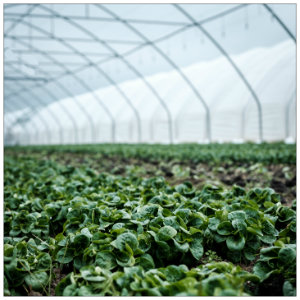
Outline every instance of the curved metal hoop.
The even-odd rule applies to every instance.
[[[73,124],[75,139],[75,144],[78,143],[78,129],[77,124],[74,118],[70,113],[63,105],[59,100],[58,102],[57,102],[59,106],[69,118],[72,124]],[[35,88],[40,88],[44,90],[46,94],[48,94],[55,102],[56,98],[49,88],[47,88],[45,84],[42,84],[38,86],[35,86]],[[60,88],[65,91],[66,90],[62,84],[58,81],[54,81],[54,84],[58,86]],[[47,75],[47,73],[41,69],[36,67],[35,66],[35,70],[45,75]],[[26,91],[27,91],[30,93],[32,93],[32,88],[25,88],[25,87],[21,90]],[[68,97],[72,97],[72,95],[70,96],[70,92],[69,94],[68,91],[66,93]],[[74,103],[77,104],[76,100]],[[62,136],[61,139],[62,141]]]
[[[143,34],[129,23],[125,20],[122,19],[116,14],[107,8],[102,5],[98,4],[94,4],[100,8],[104,11],[112,16],[123,24],[133,32],[139,37],[141,38],[148,44],[166,61],[170,64],[189,86],[197,98],[202,104],[206,113],[206,137],[210,142],[211,140],[211,134],[210,113],[209,108],[207,104],[194,85],[188,78],[181,70],[173,60],[168,56],[158,47],[153,43]]]
[[[51,9],[44,6],[40,7],[52,14],[52,15],[57,17],[63,19],[72,25],[77,28],[91,37],[96,41],[100,43],[112,53],[113,53],[115,57],[120,58],[130,70],[134,72],[145,84],[155,96],[159,101],[163,108],[166,112],[168,116],[169,122],[169,129],[170,141],[172,144],[173,140],[172,129],[170,121],[171,121],[171,115],[169,110],[165,103],[158,93],[154,88],[138,70],[126,59],[111,47],[108,43],[103,40],[100,39],[94,34],[80,25],[76,22],[69,18],[65,16],[63,16],[57,13]]]
[[[206,18],[199,21],[197,22],[203,25],[203,24],[207,23],[224,16],[234,12],[250,4],[241,4],[229,9],[223,11],[207,18]],[[157,43],[177,35],[183,32],[194,25],[192,24],[188,24],[167,34],[154,40],[152,40],[152,43]],[[148,43],[143,43],[134,48],[129,50],[122,54],[123,57],[130,55],[142,49],[143,48],[148,46]],[[115,55],[112,55],[95,63],[99,66],[113,59],[115,59]],[[76,73],[85,70],[85,69],[90,67],[89,63],[84,65],[72,71]],[[57,80],[66,75],[68,75],[68,73],[61,73],[63,74],[59,74],[56,78]],[[43,38],[41,37],[33,37],[36,39],[41,39]],[[44,18],[49,16],[46,15],[44,16],[40,16]],[[20,92],[15,92],[12,94],[17,94]],[[55,80],[53,79],[49,80],[47,82]],[[31,18],[34,15],[30,15]],[[44,37],[43,37],[44,40],[46,38]]]
[[[286,25],[281,19],[271,8],[268,4],[262,4],[270,13],[277,21],[284,30],[290,37],[296,44],[296,38],[288,28]]]
[[[19,96],[18,99],[22,99],[21,98],[25,101],[24,102],[28,103],[28,105],[31,109],[32,114],[36,112],[37,112],[37,117],[43,125],[46,131],[48,136],[48,140],[51,140],[51,134],[50,129],[47,123],[44,119],[40,117],[36,108],[36,107],[29,102],[27,102],[27,99],[22,96]],[[31,122],[32,126],[36,129],[36,140],[37,142],[39,139],[38,133],[39,131],[37,129],[39,126],[35,127],[33,124],[33,122]],[[10,102],[6,102],[5,105],[9,105],[10,103],[12,106],[12,99]],[[20,103],[15,99],[13,99],[15,103]]]
[[[37,103],[42,103],[42,105],[46,108],[46,112],[50,113],[49,114],[58,125],[59,127],[59,131],[60,141],[61,145],[63,142],[63,138],[62,134],[63,128],[59,118],[57,117],[55,113],[53,113],[48,107],[47,109],[47,105],[43,100],[42,102],[42,98],[37,96],[31,89],[23,87],[23,90],[26,90],[29,94],[33,96],[34,99],[36,99]],[[11,66],[14,70],[20,72],[20,70],[19,70],[13,66]],[[21,86],[23,85],[19,82],[17,83]],[[22,70],[21,72],[23,73]]]
[[[245,6],[245,3],[244,5],[240,5],[221,12],[200,21],[198,22],[202,24],[209,22],[224,15],[229,14]],[[151,41],[151,43],[154,43],[166,38],[170,37],[179,33],[184,30],[194,25],[192,24],[186,24],[185,26],[178,30],[176,30],[172,33],[171,34],[167,34],[164,38],[160,38],[155,41]],[[135,51],[137,51],[141,48],[146,46],[150,43],[146,42],[145,43],[129,51],[125,55]],[[40,7],[45,9],[49,11],[52,9],[46,8],[41,5]],[[119,22],[120,21],[112,19],[114,20],[113,21]],[[65,72],[62,76],[66,75],[66,73]],[[24,15],[20,16],[24,18]],[[113,48],[107,48],[110,50]],[[116,53],[113,49],[113,53]],[[89,66],[89,64],[85,67],[85,68]],[[81,25],[76,24],[78,25],[77,27]],[[207,128],[208,128],[209,131],[209,125]],[[169,133],[172,134],[172,131]],[[53,16],[55,17],[57,14]],[[164,106],[162,102],[161,104]],[[167,113],[169,116],[171,115]],[[67,18],[62,17],[65,19]],[[164,108],[168,109],[167,107]],[[121,56],[124,57],[124,55]],[[97,65],[99,65],[98,62]],[[109,45],[104,45],[107,46]]]
[[[4,114],[4,135],[5,137],[5,132],[9,132],[8,133],[18,124],[20,124],[20,118],[18,121],[18,118],[14,118],[11,116],[7,116],[9,115]],[[30,144],[31,135],[27,127],[25,125],[23,128],[26,133],[28,138],[28,142],[26,142],[26,144]],[[5,129],[5,123],[6,123],[5,119],[11,119],[11,123],[9,127],[9,124]],[[36,134],[38,134],[38,131],[36,125],[35,127],[35,123],[32,122],[32,124]],[[8,106],[10,106],[8,105],[14,106],[9,102],[5,104]]]
[[[51,56],[46,52],[38,49],[27,43],[23,41],[13,38],[13,39],[19,43],[24,45],[30,49],[32,49],[44,56],[46,57],[56,65],[63,69],[66,72],[71,76],[75,78],[76,81],[80,84],[84,86],[86,90],[86,85],[83,85],[82,81],[66,67]],[[93,136],[95,136],[95,125],[93,121],[92,117],[85,108],[80,102],[77,102],[77,104],[80,108],[84,114],[87,120],[91,127],[92,133],[93,131]],[[76,100],[77,98],[68,91],[68,95]],[[63,87],[64,91],[67,91],[67,87]]]
[[[198,29],[212,42],[215,46],[225,57],[237,73],[246,86],[249,91],[252,95],[257,105],[259,117],[259,140],[263,142],[263,128],[262,109],[261,104],[259,99],[254,90],[242,72],[234,62],[228,54],[220,44],[205,30],[203,26],[196,22],[196,20],[179,5],[177,4],[173,4],[178,10],[192,22],[193,22]]]
[[[113,85],[125,100],[133,111],[135,116],[136,116],[138,127],[138,141],[141,141],[141,122],[139,114],[135,107],[132,104],[130,100],[126,95],[114,81],[110,76],[109,76],[100,68],[92,61],[85,55],[69,44],[62,39],[57,37],[55,37],[50,33],[22,20],[21,23],[26,25],[48,36],[61,43],[68,48],[88,62],[90,66],[94,67],[101,74]],[[102,103],[97,95],[90,88],[86,88],[93,96],[99,100],[101,105],[109,116],[112,122],[112,140],[115,141],[115,124],[116,124],[115,120],[113,116],[105,104]]]
[[[48,35],[55,40],[58,41],[64,45],[68,48],[74,53],[83,58],[89,65],[97,70],[111,85],[115,87],[117,91],[126,102],[132,110],[136,118],[138,131],[138,140],[140,143],[141,139],[141,122],[139,113],[135,107],[133,105],[131,101],[124,92],[109,75],[105,72],[86,55],[79,51],[61,38],[56,37],[50,33],[49,33],[44,30],[38,30],[43,32],[43,34]],[[113,116],[107,107],[103,104],[103,107],[108,114],[112,122],[113,132],[113,142],[115,139],[115,128],[116,124],[115,120]],[[52,14],[56,16],[65,20],[66,18],[57,14],[52,10],[50,9],[46,9]],[[31,25],[31,27],[37,30],[37,27]],[[43,6],[41,6],[41,8],[46,8]]]
[[[285,111],[285,136],[286,138],[290,137],[291,131],[290,133],[289,118],[289,114],[291,106],[294,101],[296,101],[297,93],[297,91],[295,90],[289,100],[286,106]]]

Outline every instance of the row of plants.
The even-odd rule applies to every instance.
[[[4,185],[4,286],[6,295],[28,295],[32,290],[44,295],[51,295],[51,285],[55,278],[54,268],[59,268],[65,274],[55,288],[55,295],[73,296],[78,295],[161,295],[165,296],[206,295],[261,295],[272,293],[295,296],[296,286],[296,201],[290,208],[281,204],[279,195],[269,188],[255,188],[248,190],[238,186],[227,189],[209,184],[198,190],[188,181],[171,187],[163,177],[141,178],[134,173],[123,176],[100,173],[91,168],[64,166],[48,160],[34,160],[29,156],[14,157],[8,154],[5,158]],[[208,260],[206,254],[213,249],[221,261]],[[254,264],[253,271],[246,271],[247,267]]]
[[[46,155],[54,152],[58,153],[62,152],[75,153],[97,153],[104,157],[138,158],[146,161],[177,160],[183,162],[185,161],[211,163],[229,162],[248,163],[262,162],[267,164],[272,163],[279,164],[277,163],[296,164],[296,144],[287,144],[276,142],[278,143],[268,143],[256,144],[252,143],[238,144],[188,144],[168,145],[154,144],[156,145],[146,144],[104,144],[82,145],[63,145],[31,146],[7,147],[6,150],[18,151],[28,153],[37,152]]]

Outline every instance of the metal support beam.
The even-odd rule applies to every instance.
[[[49,38],[41,36],[36,36],[32,35],[32,36],[9,34],[11,35],[7,35],[7,38],[15,38],[28,40],[29,39],[40,41],[49,40]],[[135,46],[144,44],[138,41],[128,40],[119,40],[105,39],[105,41],[109,44],[118,44],[131,45]],[[70,37],[60,37],[63,39],[68,42],[90,43],[94,43],[96,42],[92,39],[88,38]],[[10,21],[14,21],[14,19],[12,18],[5,18],[6,22]]]
[[[164,102],[156,91],[153,87],[144,77],[139,71],[122,56],[104,41],[100,39],[94,34],[83,27],[77,23],[65,16],[65,17],[62,16],[58,14],[50,9],[43,6],[42,8],[51,13],[57,16],[62,18],[72,25],[93,38],[104,46],[110,51],[117,57],[121,59],[130,70],[131,70],[141,79],[157,98],[162,105],[163,107],[166,111],[169,117],[170,117],[169,111]],[[173,139],[172,136],[172,132],[170,135],[170,140],[172,144]]]
[[[58,104],[60,108],[61,108],[71,121],[71,122],[73,126],[73,130],[75,137],[75,144],[79,143],[78,142],[78,129],[77,124],[74,118],[70,113],[63,105],[59,100],[58,103]],[[41,85],[40,88],[44,90],[54,101],[57,100],[53,93],[52,94],[51,90],[46,87],[46,85]],[[66,89],[64,87],[59,81],[55,81],[54,84],[55,84],[64,91],[67,95],[68,97],[72,97],[68,91],[66,92]],[[35,69],[35,70],[47,76],[47,73],[42,70],[38,68]],[[30,87],[28,88],[24,88],[23,91],[29,91],[29,93],[32,89]],[[75,103],[77,104],[76,100]]]
[[[88,91],[89,91],[89,87],[81,81],[79,77],[74,74],[67,68],[62,64],[51,56],[46,52],[41,50],[39,50],[33,47],[29,44],[24,42],[24,41],[17,40],[15,41],[26,46],[31,49],[33,49],[37,51],[42,55],[46,57],[50,60],[55,64],[61,68],[71,76],[81,85]],[[92,117],[85,108],[85,107],[78,102],[77,104],[81,107],[80,108],[86,117],[89,124],[90,124],[92,132],[92,135],[95,139],[95,125],[94,125]],[[74,95],[70,97],[76,98]]]
[[[85,60],[101,74],[107,79],[109,83],[115,87],[120,94],[122,98],[124,98],[127,103],[133,111],[135,116],[136,116],[138,127],[138,140],[140,143],[141,139],[141,122],[139,114],[135,107],[132,104],[130,100],[126,95],[120,88],[112,78],[108,75],[92,61],[85,55],[80,52],[75,48],[71,45],[67,43],[62,39],[61,38],[53,37],[53,38],[61,43],[68,48],[81,57]],[[106,106],[107,105],[102,104],[102,106],[108,114],[112,122],[112,140],[114,143],[115,139],[115,120],[113,116],[109,110]],[[46,35],[50,36],[50,34],[46,31],[42,30],[37,27],[30,24],[24,21],[22,21],[22,23],[28,26],[32,26],[32,28]],[[90,91],[94,96],[95,97],[100,100],[96,94],[92,91],[90,89]]]
[[[10,132],[15,126],[19,124],[21,127],[21,123],[19,119],[18,121],[18,118],[13,118],[13,117],[8,115],[4,113],[4,134],[5,136],[5,132],[11,133]],[[26,132],[28,140],[25,144],[30,144],[31,136],[31,135],[26,125],[21,128]],[[33,123],[31,124],[33,125],[36,135],[38,131],[36,126],[35,123]],[[7,118],[8,120],[10,119],[11,121],[8,121],[11,123],[7,125]],[[13,105],[10,103],[6,103],[6,105]]]
[[[51,138],[51,133],[47,124],[44,119],[42,119],[38,113],[38,109],[33,105],[32,106],[31,102],[28,102],[26,98],[25,99],[23,95],[15,99],[11,99],[10,102],[4,102],[4,104],[5,106],[9,104],[9,103],[12,104],[12,102],[16,103],[20,102],[17,100],[23,99],[24,102],[28,103],[28,107],[32,108],[31,109],[32,114],[36,114],[38,119],[42,123],[48,137],[48,140],[52,139]],[[41,127],[38,126],[41,124],[34,125],[34,122],[31,122],[32,125],[36,132],[36,141],[40,140],[39,139],[39,130],[36,129]]]
[[[286,25],[281,19],[271,8],[268,4],[262,4],[270,13],[277,21],[284,30],[296,44],[296,38],[293,34],[288,28]]]
[[[104,46],[112,52],[113,52],[116,57],[120,57],[130,68],[131,70],[135,70],[136,74],[138,71],[134,69],[131,65],[116,52],[115,52],[113,48],[111,48],[108,44],[103,41],[98,39],[99,38],[86,29],[75,22],[66,17],[64,17],[58,14],[54,11],[50,9],[43,6],[44,7],[42,8],[56,16],[65,20],[72,25],[77,28],[84,32],[93,38],[97,41],[101,42]],[[138,75],[141,79],[142,77],[142,75],[138,73]],[[152,88],[152,91],[153,89],[150,85],[150,89]],[[145,80],[146,79],[142,80],[145,81]],[[136,115],[136,112],[135,113]]]
[[[131,19],[127,19],[125,20],[129,23],[136,24],[142,24],[157,25],[162,26],[160,25],[169,26],[183,26],[187,25],[187,22],[164,21],[162,20],[153,20]],[[74,19],[72,20],[87,21],[110,22],[114,23],[119,21],[114,18],[102,17],[98,17],[92,16],[86,13],[85,16],[73,15],[70,14],[66,15],[69,18]],[[48,15],[35,13],[30,15],[32,18],[45,19],[52,19],[56,18],[52,15]],[[5,15],[12,17],[21,17],[25,15],[23,14],[6,12]],[[85,3],[86,7],[90,7],[86,4]],[[86,8],[84,12],[87,12]]]
[[[201,20],[197,22],[202,25],[229,14],[234,12],[249,4],[241,4],[212,16]],[[157,39],[152,41],[154,43],[158,43],[177,35],[180,33],[185,31],[190,28],[194,26],[194,24],[189,24],[183,27],[165,35]],[[124,57],[130,55],[148,46],[148,43],[143,43],[121,54]],[[114,59],[116,59],[116,55],[110,55],[110,57],[98,61],[95,63],[99,66],[108,62]],[[77,73],[83,71],[91,66],[87,64],[83,66],[76,69],[72,70],[73,73]],[[53,78],[49,79],[48,82],[56,80],[70,74],[67,72],[57,75]],[[49,50],[48,54],[53,54],[57,54]],[[5,17],[5,21],[11,21],[11,20]],[[48,37],[42,37],[40,38],[48,40]],[[112,43],[112,41],[104,40],[108,43]],[[5,38],[14,38],[9,35]],[[68,41],[72,41],[73,38],[68,38]],[[94,39],[88,39],[88,41],[94,41]],[[84,54],[89,55],[85,51]],[[18,93],[20,92],[15,92]]]
[[[59,129],[60,141],[59,141],[62,145],[63,143],[63,139],[62,132],[63,128],[59,118],[57,117],[55,113],[54,113],[47,107],[47,103],[42,100],[42,97],[38,97],[33,91],[34,90],[30,89],[23,88],[23,90],[26,89],[29,94],[36,100],[38,104],[41,103],[47,111],[49,114],[58,125],[60,130]],[[21,71],[14,67],[12,68],[15,69],[18,73],[18,71],[20,72]],[[22,70],[21,73],[23,73]],[[23,75],[25,75],[24,73]]]
[[[295,90],[287,103],[285,110],[285,136],[286,138],[290,137],[291,131],[290,133],[289,119],[289,115],[291,106],[295,99],[296,102],[296,97],[297,93],[296,90]]]
[[[253,98],[256,103],[258,111],[259,119],[259,141],[262,142],[263,140],[263,125],[262,110],[261,103],[256,93],[249,82],[248,81],[245,76],[228,54],[222,46],[217,41],[217,40],[210,35],[207,30],[205,30],[203,26],[196,22],[196,20],[178,4],[173,4],[178,10],[192,22],[194,23],[197,28],[201,31],[224,56],[239,76],[253,97]]]
[[[58,86],[61,90],[63,90],[67,97],[69,97],[74,98],[74,102],[79,108],[85,114],[85,110],[84,106],[82,106],[80,102],[77,102],[77,98],[62,84],[58,81],[53,81],[54,84]],[[60,105],[62,109],[69,117],[75,129],[75,143],[78,143],[78,133],[77,124],[74,118],[66,108],[61,104],[62,105]],[[47,53],[40,50],[39,53],[44,56],[51,60],[51,58]],[[42,70],[36,67],[36,71],[40,72],[46,75],[48,74]],[[46,89],[46,87],[43,83],[43,85],[35,86],[35,88],[39,88]],[[17,40],[17,42],[22,44],[23,45],[27,46],[29,45],[25,43]],[[90,115],[86,115],[87,119],[90,119]],[[57,61],[53,60],[51,61],[55,64],[56,62]],[[33,50],[37,49],[33,48],[30,44],[30,46]],[[9,97],[13,96],[14,95],[9,95]],[[32,89],[32,87],[29,88]]]
[[[25,76],[27,77],[13,76],[4,76],[4,80],[13,81],[40,81],[47,82],[47,78],[37,77],[29,77]]]
[[[4,31],[5,35],[8,35],[9,33],[10,32],[25,18],[29,15],[30,15],[33,10],[39,5],[37,4],[31,4],[30,3],[29,8],[24,14],[20,15],[19,14],[19,18],[15,20],[15,22],[11,24],[11,26],[6,30]]]
[[[77,56],[77,54],[73,52],[63,51],[54,51],[50,50],[47,52],[51,55],[70,56]],[[90,52],[84,52],[85,55],[89,56],[93,56],[98,57],[96,56],[103,57],[115,57],[108,53]],[[15,53],[26,54],[31,54],[35,52],[36,51],[32,51],[20,49],[18,49],[14,50]],[[13,35],[15,36],[8,36],[8,38],[13,37],[11,38],[18,39],[21,37]],[[45,37],[43,37],[43,40],[49,40],[49,38]],[[23,38],[26,39],[28,38]]]
[[[119,16],[107,8],[102,5],[98,4],[94,4],[98,7],[112,16],[118,20],[122,23],[144,41],[144,42],[149,44],[163,59],[169,63],[182,78],[192,90],[198,100],[200,101],[204,108],[206,112],[206,137],[210,142],[211,140],[210,118],[210,114],[209,109],[205,101],[191,81],[189,79],[181,70],[173,60],[167,55],[158,47],[153,43],[147,37],[134,27],[125,20],[120,18]],[[170,112],[169,121],[169,127],[172,133],[172,120]]]

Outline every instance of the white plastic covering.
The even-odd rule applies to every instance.
[[[199,28],[190,26],[178,34],[165,38],[169,34],[184,27],[191,22],[172,5],[104,5],[104,10],[92,5],[69,5],[44,5],[33,8],[29,5],[11,5],[5,9],[5,25],[6,29],[5,44],[8,53],[5,57],[5,144],[34,144],[87,143],[111,142],[130,143],[228,142],[260,141],[258,106],[248,87],[228,60]],[[264,141],[296,140],[296,43],[263,5],[246,5],[202,25],[229,56],[254,91],[261,105],[262,113],[262,137]],[[200,5],[181,5],[189,15],[199,21],[214,17],[223,12],[235,9],[238,5]],[[295,35],[295,5],[273,5],[269,6],[292,35]],[[50,18],[51,12],[67,16],[90,31],[84,31],[56,16]],[[23,15],[30,9],[31,18],[24,16],[24,22],[8,30],[18,14]],[[181,70],[182,74],[148,42],[155,42],[157,47]],[[128,20],[133,28],[126,26],[121,22],[112,21],[115,16]],[[209,110],[210,137],[208,136],[207,113],[200,97],[204,100]],[[89,33],[95,34],[93,43],[79,42],[79,39],[93,38]],[[113,56],[114,51],[124,57],[126,61]],[[109,43],[111,50],[104,46],[99,39]],[[103,18],[99,24],[106,25],[95,31],[100,22],[96,18]],[[49,35],[53,30],[57,39],[51,39]],[[137,50],[133,49],[144,43],[148,44]],[[110,81],[102,74],[101,70],[110,77]],[[159,21],[174,23],[161,25]],[[86,21],[87,15],[94,20]],[[31,36],[31,45],[26,37]],[[70,38],[62,42],[60,38]],[[41,26],[41,31],[34,26]],[[143,35],[138,35],[136,29]],[[81,66],[86,68],[77,70]]]

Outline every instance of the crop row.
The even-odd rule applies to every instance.
[[[209,144],[205,145],[193,144],[161,145],[137,144],[139,145],[117,144],[85,145],[33,146],[27,147],[7,147],[6,151],[12,150],[15,152],[23,152],[28,153],[37,152],[46,155],[54,152],[58,153],[62,152],[75,153],[96,153],[100,154],[104,157],[110,157],[115,156],[123,158],[137,158],[145,160],[154,161],[168,160],[189,161],[196,163],[202,162],[207,163],[234,162],[245,163],[253,163],[258,162],[267,163],[276,163],[295,164],[296,160],[296,144],[291,145],[282,143],[268,143],[259,144],[247,143],[245,144]]]
[[[235,186],[228,190],[208,184],[199,191],[188,181],[172,187],[161,177],[143,179],[132,174],[124,177],[101,173],[86,167],[77,168],[60,165],[50,161],[35,161],[29,158],[14,158],[5,156],[4,221],[4,283],[6,295],[26,295],[32,290],[49,296],[54,276],[53,268],[60,268],[65,275],[55,288],[55,294],[69,296],[86,295],[257,295],[270,292],[275,288],[279,294],[294,295],[296,280],[296,202],[290,208],[281,204],[279,195],[269,188],[256,188],[248,190]],[[221,257],[223,261],[207,263],[203,260],[207,251],[212,249]],[[251,264],[255,264],[251,273],[244,269]],[[276,282],[276,287],[265,288],[271,282]]]

